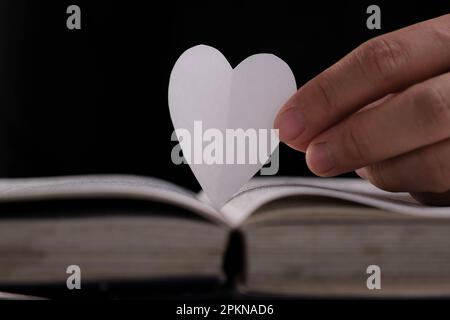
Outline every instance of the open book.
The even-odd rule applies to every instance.
[[[243,292],[278,295],[448,295],[450,291],[450,207],[423,207],[407,194],[384,192],[359,179],[285,178],[254,178],[219,210],[211,206],[203,193],[197,194],[168,182],[152,178],[120,175],[66,177],[0,180],[0,287],[19,284],[66,283],[68,266],[77,265],[82,270],[82,282],[121,281],[141,281],[165,279],[209,279],[232,286]],[[367,289],[367,268],[372,264],[381,268],[382,290]]]

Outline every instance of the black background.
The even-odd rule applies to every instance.
[[[189,1],[182,2],[124,1],[0,0],[0,176],[13,177],[95,173],[127,173],[156,176],[196,189],[198,186],[188,166],[175,166],[170,160],[170,152],[175,143],[169,140],[173,129],[169,115],[167,100],[167,91],[170,72],[178,56],[189,47],[202,43],[219,48],[234,67],[247,56],[257,53],[274,53],[290,65],[300,86],[365,40],[419,21],[450,12],[450,1],[332,1],[252,2],[212,1],[201,3]],[[280,153],[280,175],[309,175],[303,155],[282,145]],[[66,28],[66,8],[71,4],[80,5],[82,12],[82,30],[72,32]],[[368,30],[366,26],[366,7],[371,4],[380,5],[382,14],[382,30]]]

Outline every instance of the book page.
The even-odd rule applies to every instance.
[[[143,177],[128,175],[87,175],[83,176],[76,176],[33,178],[7,179],[0,179],[0,202],[41,200],[87,198],[120,198],[142,200],[156,201],[176,206],[187,209],[199,214],[205,218],[214,222],[229,225],[225,217],[219,212],[211,206],[198,200],[195,193],[166,181],[149,177]]]
[[[253,179],[248,183],[226,203],[222,210],[232,225],[237,226],[241,224],[253,212],[261,206],[271,201],[285,197],[299,195],[325,196],[354,202],[386,210],[405,214],[420,215],[428,217],[450,217],[450,207],[438,207],[424,206],[411,197],[408,193],[396,193],[386,192],[375,187],[368,182],[358,178],[313,178],[291,177],[258,178]]]

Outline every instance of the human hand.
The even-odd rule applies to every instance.
[[[389,191],[408,191],[421,202],[432,204],[450,205],[450,13],[370,40],[357,48],[335,64],[301,87],[280,111],[274,125],[279,130],[280,140],[297,150],[306,151],[307,166],[317,175],[327,177],[355,170],[361,176],[380,188]]]

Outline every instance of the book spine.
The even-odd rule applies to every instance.
[[[233,289],[239,284],[245,282],[246,258],[246,248],[244,234],[239,230],[233,230],[229,236],[228,242],[224,257],[223,263],[223,267],[224,273],[226,277],[226,282],[225,284],[226,288]]]

